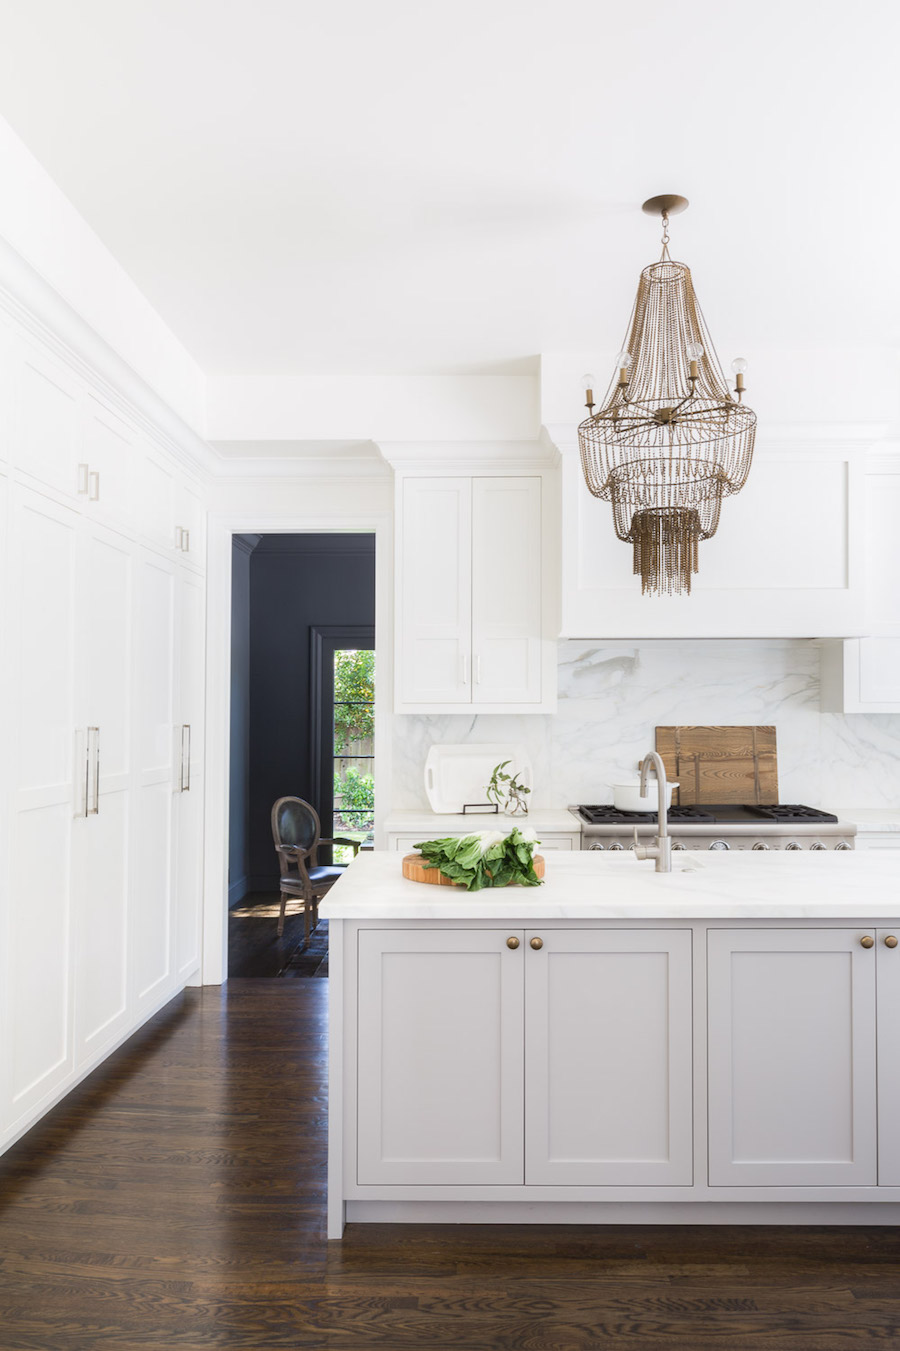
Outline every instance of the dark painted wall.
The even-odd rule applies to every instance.
[[[247,835],[249,776],[250,713],[250,564],[252,551],[258,540],[257,536],[236,536],[233,541],[232,562],[232,609],[230,758],[229,904],[234,904],[242,899],[247,889]]]
[[[249,890],[277,889],[278,868],[271,837],[270,814],[272,804],[279,796],[292,795],[315,800],[309,779],[311,746],[309,722],[310,626],[335,625],[375,625],[375,548],[374,535],[323,535],[262,535],[250,558],[250,695],[249,796],[247,808]],[[324,834],[330,833],[330,823],[323,823]]]

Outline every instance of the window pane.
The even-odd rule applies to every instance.
[[[344,649],[335,652],[334,673],[333,802],[333,835],[361,841],[371,841],[374,829],[374,698],[374,651],[360,649]],[[348,862],[353,854],[348,846],[335,846],[334,855],[335,862]]]

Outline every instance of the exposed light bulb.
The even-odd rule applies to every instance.
[[[735,391],[736,385],[735,378],[729,377],[726,382],[728,390],[732,395]]]
[[[748,368],[748,362],[746,358],[741,357],[737,357],[732,361],[731,366],[732,370],[737,374],[744,374]]]
[[[704,347],[698,342],[693,342],[688,345],[686,350],[689,358],[693,361],[699,361],[704,354]]]
[[[627,350],[623,349],[618,354],[616,358],[616,364],[618,368],[627,370],[632,363],[632,356]]]
[[[595,384],[595,376],[591,373],[587,373],[582,376],[581,382],[583,390],[586,392],[593,389]]]

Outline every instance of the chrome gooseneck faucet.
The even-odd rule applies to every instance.
[[[641,846],[638,842],[638,830],[634,827],[634,854],[638,860],[654,859],[656,872],[668,872],[672,870],[671,849],[671,840],[668,833],[667,812],[667,800],[668,796],[666,771],[661,758],[657,752],[651,751],[642,760],[640,768],[640,789],[642,797],[646,794],[649,770],[652,766],[656,775],[658,790],[658,832],[652,846]]]

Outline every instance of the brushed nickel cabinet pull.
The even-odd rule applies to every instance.
[[[86,805],[85,816],[99,815],[99,726],[87,727],[86,750],[87,773],[86,778]],[[90,777],[92,767],[94,775],[94,783],[93,796],[89,792]]]
[[[99,501],[100,495],[100,471],[89,471],[88,477],[89,485],[89,492],[88,496],[90,501]]]
[[[181,779],[183,792],[190,791],[191,783],[191,724],[183,724],[182,729],[182,774]]]
[[[190,531],[186,527],[183,531],[183,538],[182,549],[187,554],[190,550]]]
[[[90,743],[90,729],[85,728],[85,748],[83,809],[82,814],[86,820],[89,814],[90,794],[90,772],[91,766]]]
[[[89,484],[89,465],[86,463],[79,463],[77,467],[77,493],[80,495],[87,495]]]

